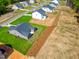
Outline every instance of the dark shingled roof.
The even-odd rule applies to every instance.
[[[53,2],[50,2],[50,4],[54,4],[55,6],[59,5]]]
[[[17,31],[23,35],[28,37],[28,36],[31,31],[32,28],[34,31],[34,27],[33,27],[28,23],[23,23],[21,24],[17,25],[19,26],[13,27],[14,26],[10,27],[10,30],[12,30],[12,29]]]
[[[44,11],[41,9],[37,10],[36,11],[43,15],[45,15],[45,11]]]
[[[15,4],[17,7],[23,9],[24,7],[19,4]]]
[[[45,6],[43,6],[52,10],[55,8],[53,7],[52,7],[49,5]]]
[[[0,59],[6,59],[4,55],[5,54],[2,54],[1,50],[0,53]]]

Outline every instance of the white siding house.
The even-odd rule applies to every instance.
[[[56,4],[52,3],[50,3],[49,6],[56,8],[58,6]]]
[[[32,13],[32,18],[41,20],[45,20],[47,17],[45,13],[42,9],[40,9]]]
[[[25,38],[23,39],[27,39],[29,38],[23,35],[17,31],[16,30],[12,30],[10,31],[9,29],[9,33],[18,37]]]
[[[19,9],[15,4],[14,6],[13,4],[12,9],[16,10]]]
[[[23,7],[25,7],[29,6],[29,3],[25,1],[19,3],[22,4]]]
[[[35,3],[37,1],[35,0],[29,0],[29,3]]]
[[[12,7],[12,9],[16,10],[19,9],[23,9],[23,6],[22,6],[18,4],[14,4]]]
[[[54,0],[50,1],[58,5],[59,3],[59,1],[57,0]]]
[[[50,12],[50,13],[54,11],[54,7],[52,7],[48,5],[43,7],[42,6],[42,10],[44,10],[46,12]]]

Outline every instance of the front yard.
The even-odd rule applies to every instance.
[[[23,22],[29,22],[30,21],[32,17],[30,16],[23,16],[11,23],[11,24],[15,25],[19,24]]]

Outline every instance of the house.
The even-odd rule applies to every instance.
[[[9,30],[9,33],[14,35],[18,37],[25,38],[23,39],[27,39],[31,38],[34,33],[37,29],[38,28],[33,27],[28,23],[23,23],[21,24],[20,24],[16,26],[11,26]]]
[[[58,5],[59,3],[59,1],[57,0],[54,0],[50,1]]]
[[[6,59],[13,53],[13,49],[11,45],[9,44],[0,44],[0,59]]]
[[[52,7],[49,5],[45,6],[43,6],[42,9],[43,10],[46,12],[50,12],[50,13],[54,11],[54,7]]]
[[[32,14],[32,18],[41,20],[45,20],[47,17],[45,13],[46,12],[41,9],[38,10],[34,11]]]
[[[19,9],[23,9],[24,7],[22,5],[18,4],[14,4],[12,7],[12,9],[16,10]]]
[[[36,0],[29,0],[29,4],[30,2],[31,4],[36,2]]]
[[[0,52],[0,59],[6,59],[3,53],[2,52],[1,50]]]
[[[49,6],[56,8],[57,6],[58,5],[52,2],[51,3],[50,1]]]
[[[28,2],[24,1],[19,3],[24,7],[26,7],[30,5]]]

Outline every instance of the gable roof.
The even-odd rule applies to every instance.
[[[55,6],[59,5],[54,2],[50,2],[50,4],[54,4]]]
[[[51,10],[55,9],[53,8],[55,7],[51,7],[50,5],[45,6]]]
[[[52,4],[52,7],[56,7],[58,5],[51,2],[49,5],[51,6]]]
[[[45,11],[44,11],[41,9],[37,10],[36,11],[43,15],[45,15]]]
[[[31,31],[31,29],[34,29],[34,27],[33,27],[28,23],[21,23],[23,24],[19,24],[19,25],[15,27],[11,27],[10,29],[12,30],[12,29],[17,31],[23,35],[26,36],[28,36]]]
[[[56,4],[59,4],[59,2],[60,1],[56,0],[51,1]]]
[[[29,2],[23,1],[24,2],[19,2],[25,5],[30,5],[30,3]]]
[[[22,9],[23,8],[25,8],[19,4],[15,4],[15,6]]]
[[[5,54],[2,54],[1,50],[0,53],[0,59],[6,59],[4,55]]]

